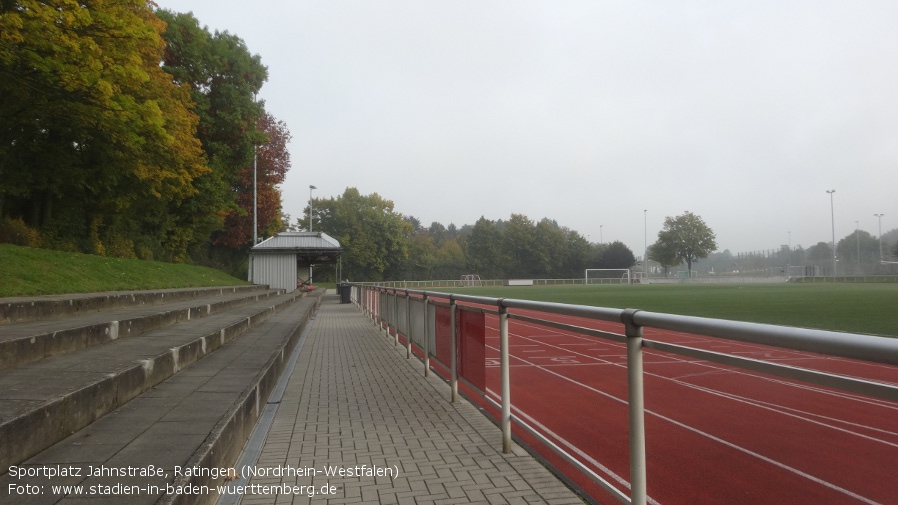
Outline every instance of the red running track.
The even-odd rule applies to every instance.
[[[783,504],[898,503],[898,403],[891,402],[646,349],[644,353],[648,494],[650,503],[673,504]],[[513,411],[628,496],[629,464],[625,345],[510,319],[511,393]],[[645,338],[898,384],[898,367],[849,360],[712,338],[646,329]],[[487,394],[499,402],[498,334],[496,317],[487,318]],[[601,503],[613,503],[613,499],[587,478],[544,450],[540,451]],[[566,322],[623,333],[622,326],[569,318]],[[514,431],[536,448],[541,446],[519,429]]]

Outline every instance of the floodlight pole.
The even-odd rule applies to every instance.
[[[833,271],[834,283],[836,278],[836,248],[834,226],[834,212],[833,195],[835,192],[834,188],[833,190],[825,190],[830,195],[831,199],[831,218],[832,228],[833,260]]]
[[[309,211],[309,231],[312,232],[313,230],[313,206],[312,191],[318,188],[314,185],[310,185]]]
[[[878,218],[879,226],[878,224],[879,240],[879,244],[880,260],[881,264],[883,262],[882,241],[881,222],[881,218],[885,215],[881,213],[875,213],[874,216]]]
[[[309,213],[309,232],[313,232],[313,224],[312,191],[318,187],[310,184]],[[310,261],[309,268],[309,283],[312,284],[313,282],[313,266]]]
[[[860,272],[860,258],[859,235],[859,222],[860,221],[856,220],[856,240],[857,256],[856,261],[857,265],[858,273]]]
[[[253,240],[252,244],[254,248],[258,243],[258,215],[257,180],[257,146],[254,140],[253,179]],[[254,101],[256,100],[256,96],[254,94]]]
[[[648,262],[647,253],[647,209],[644,209],[644,248],[643,271],[643,278],[642,282],[647,282],[647,260]]]

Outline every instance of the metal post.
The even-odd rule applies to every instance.
[[[836,259],[836,247],[834,227],[834,210],[833,195],[835,192],[834,188],[833,190],[825,190],[830,195],[831,199],[831,216],[832,230],[833,264],[833,277],[835,283],[836,277],[836,270],[837,266]]]
[[[309,211],[309,232],[313,232],[313,206],[312,191],[318,188],[314,185],[310,185]]]
[[[367,287],[363,286],[360,286],[360,297],[361,307],[363,308],[363,312],[365,316],[370,318],[370,311],[368,293]]]
[[[423,337],[424,369],[424,375],[425,377],[429,376],[430,361],[429,358],[429,339],[428,310],[429,302],[426,292],[423,296],[423,314],[424,328]]]
[[[387,291],[381,288],[379,291],[377,303],[378,321],[380,331],[384,331],[389,338],[389,324],[384,325],[384,320],[386,307],[383,306],[386,301],[387,295]]]
[[[383,320],[381,311],[382,307],[382,303],[383,290],[380,288],[373,288],[373,292],[377,295],[372,299],[372,308],[375,314],[374,321],[377,326],[379,332],[383,332],[383,327],[382,320]]]
[[[384,326],[384,312],[385,308],[383,306],[386,296],[386,290],[379,288],[378,289],[377,307],[376,309],[378,314],[377,319],[378,328],[382,333],[385,329]],[[386,326],[386,336],[389,336],[388,329],[388,323]]]
[[[391,319],[393,323],[394,335],[394,347],[399,345],[399,340],[398,317],[398,291],[394,288],[393,297],[393,310],[391,315]]]
[[[257,147],[254,141],[253,179],[253,248],[258,244],[258,212],[257,179]]]
[[[645,437],[643,370],[642,345],[642,327],[635,324],[632,318],[638,310],[626,309],[621,317],[625,325],[625,331],[627,338],[627,362],[629,411],[630,471],[631,503],[635,505],[645,505],[647,500],[646,456]]]
[[[880,263],[882,263],[884,258],[883,259],[882,243],[881,220],[881,218],[885,215],[881,213],[875,213],[874,216],[878,218],[879,247],[880,257]]]
[[[379,305],[378,310],[380,314],[379,320],[381,326],[381,330],[385,332],[385,336],[390,337],[389,328],[389,308],[390,306],[388,297],[390,296],[386,289],[381,289],[380,297],[378,301]]]
[[[643,278],[641,282],[646,282],[647,276],[647,264],[648,260],[647,255],[647,208],[644,211],[644,245],[643,268]]]
[[[450,297],[450,328],[451,352],[450,365],[451,371],[450,376],[451,398],[452,403],[458,402],[458,383],[457,360],[457,331],[456,326],[457,314],[457,302],[454,298]]]
[[[502,443],[503,453],[510,453],[512,449],[511,414],[509,350],[508,312],[507,308],[502,303],[500,299],[498,304],[499,318],[500,352],[501,386],[501,425],[503,441]]]
[[[410,301],[411,297],[407,290],[405,291],[406,298],[406,319],[407,327],[406,325],[407,353],[407,359],[410,359],[412,355],[411,328],[411,314],[410,316],[411,306]]]

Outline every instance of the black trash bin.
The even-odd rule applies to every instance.
[[[351,303],[351,292],[352,286],[348,283],[341,283],[337,285],[341,303]]]

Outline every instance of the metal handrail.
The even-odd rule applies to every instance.
[[[898,365],[898,339],[886,337],[652,312],[635,309],[620,309],[418,290],[359,285],[360,298],[364,290],[406,297],[421,297],[434,303],[435,298],[448,299],[453,319],[458,301],[495,307],[499,316],[500,337],[501,397],[501,424],[503,435],[503,450],[509,453],[511,440],[511,412],[507,321],[509,317],[572,331],[590,336],[627,343],[628,396],[630,429],[630,498],[615,493],[616,498],[625,503],[645,504],[647,500],[646,487],[642,349],[647,348],[812,383],[880,398],[898,401],[898,385],[867,380],[760,360],[730,355],[643,338],[643,327],[674,331],[872,362]],[[624,335],[511,313],[509,309],[564,315],[624,324]],[[363,300],[356,300],[364,312],[380,324],[381,313],[374,298],[367,294]],[[453,401],[457,398],[456,334],[452,323],[452,358],[450,383]],[[612,486],[585,466],[564,456],[606,489]],[[526,430],[552,447],[551,441],[528,426]],[[394,302],[391,317],[395,322],[398,317],[398,303]]]

